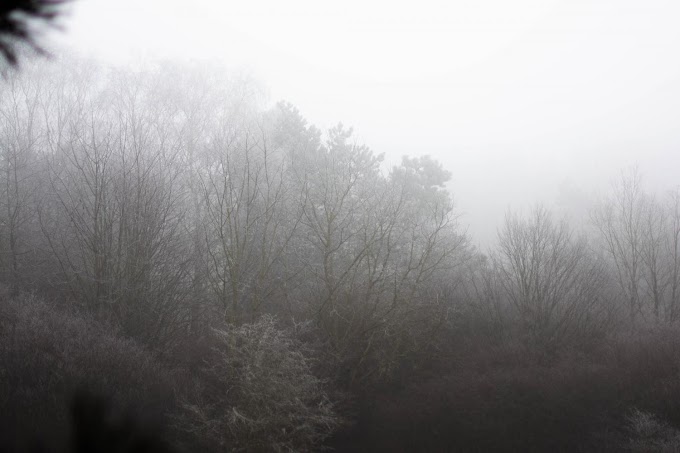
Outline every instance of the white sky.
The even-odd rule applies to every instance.
[[[252,73],[268,87],[272,102],[283,99],[293,102],[310,122],[324,129],[340,121],[355,128],[358,138],[396,163],[401,155],[431,154],[453,173],[451,188],[474,238],[484,245],[493,238],[507,207],[524,208],[535,201],[569,203],[565,210],[579,212],[579,194],[604,189],[622,168],[638,163],[650,187],[669,188],[680,183],[680,2],[676,0],[547,0],[404,1],[244,0],[237,2],[216,0],[75,0],[64,40],[81,50],[119,61],[143,55],[217,60]]]

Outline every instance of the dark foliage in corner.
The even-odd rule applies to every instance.
[[[69,444],[69,433],[74,429],[81,446],[78,451],[109,451],[86,447],[99,439],[115,445],[153,445],[152,426],[167,425],[166,416],[175,410],[174,393],[170,371],[161,365],[151,354],[130,341],[114,335],[95,322],[71,312],[58,310],[33,296],[25,296],[12,300],[4,300],[0,309],[0,431],[0,451],[26,451],[36,442],[51,447]],[[140,429],[148,425],[148,431]]]
[[[6,62],[13,66],[17,66],[19,52],[16,46],[20,43],[26,44],[32,49],[40,53],[44,53],[43,47],[36,41],[35,32],[32,26],[37,22],[52,24],[57,17],[61,14],[63,6],[71,0],[4,0],[0,5],[0,53]]]
[[[87,391],[80,391],[74,395],[71,409],[72,425],[72,431],[71,448],[74,453],[88,453],[92,452],[103,453],[125,452],[148,453],[168,453],[175,451],[163,439],[156,430],[128,414],[117,414],[113,411],[112,406],[105,398]]]

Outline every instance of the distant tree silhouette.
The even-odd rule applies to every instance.
[[[0,56],[12,67],[18,64],[19,45],[27,45],[36,52],[44,54],[45,50],[38,42],[35,35],[37,23],[52,24],[63,10],[63,6],[71,0],[3,0],[0,4]]]

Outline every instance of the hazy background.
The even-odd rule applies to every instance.
[[[359,139],[394,163],[403,155],[432,154],[454,175],[450,187],[475,241],[482,245],[490,244],[507,208],[523,208],[539,200],[582,217],[590,195],[605,188],[622,169],[637,163],[650,189],[674,186],[680,182],[680,61],[677,51],[680,41],[680,2],[656,0],[521,0],[509,2],[501,0],[392,2],[347,0],[342,2],[254,0],[235,2],[204,0],[77,0],[72,6],[72,15],[64,21],[67,32],[58,39],[79,50],[121,63],[149,56],[210,60],[253,75],[266,86],[270,103],[283,99],[293,102],[310,122],[325,130],[340,121],[354,127]]]

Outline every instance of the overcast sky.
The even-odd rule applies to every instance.
[[[67,45],[119,62],[146,56],[208,59],[250,72],[267,86],[271,102],[284,99],[294,103],[309,121],[324,129],[340,121],[354,127],[360,140],[395,163],[403,155],[431,154],[454,174],[450,187],[473,237],[481,244],[489,244],[508,207],[526,209],[532,202],[562,203],[567,211],[579,212],[579,205],[591,192],[602,191],[621,170],[637,162],[650,188],[670,188],[680,183],[680,2],[656,0],[548,0],[402,1],[244,0],[239,2],[206,0],[77,0],[65,24]]]

